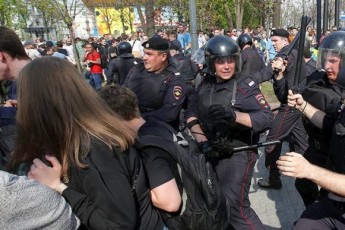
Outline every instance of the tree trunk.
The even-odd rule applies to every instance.
[[[145,5],[146,20],[147,24],[147,33],[148,37],[152,37],[154,35],[155,31],[154,13],[154,0],[147,0],[147,1]]]
[[[141,3],[140,5],[138,1],[136,1],[136,6],[140,20],[142,27],[142,28],[146,35],[147,33],[147,28],[145,19],[143,15],[143,13],[141,9]]]
[[[72,41],[73,51],[77,67],[78,71],[81,73],[83,73],[83,70],[80,62],[80,58],[78,53],[77,50],[75,42],[75,38],[74,29],[72,25],[69,25],[68,27],[70,35]]]
[[[230,11],[230,10],[227,4],[227,0],[223,0],[224,7],[226,15],[228,27],[228,30],[231,30],[233,28],[233,24],[232,17]]]
[[[273,28],[280,28],[281,24],[280,20],[281,14],[281,0],[275,0],[275,2],[273,8]]]
[[[245,0],[237,0],[237,3],[235,11],[236,15],[236,28],[242,28],[243,17],[244,9],[244,4]]]

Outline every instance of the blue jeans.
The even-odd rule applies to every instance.
[[[91,73],[90,80],[89,79],[89,84],[98,91],[102,88],[102,74],[100,73]]]

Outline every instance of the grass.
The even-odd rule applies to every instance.
[[[274,92],[273,89],[272,83],[268,81],[261,84],[261,90],[266,99],[269,104],[272,110],[273,109],[280,106],[280,104],[276,97]]]

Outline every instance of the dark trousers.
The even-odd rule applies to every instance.
[[[230,158],[221,159],[213,163],[218,178],[219,184],[227,202],[227,208],[229,221],[234,229],[264,229],[263,225],[253,209],[250,206],[249,195],[248,197],[254,167],[258,156],[253,152],[238,152],[233,154]]]
[[[312,204],[317,200],[324,197],[327,193],[326,191],[322,189],[319,191],[317,184],[307,179],[302,179],[296,178],[295,185],[295,186],[299,193],[306,207],[307,207]],[[310,138],[309,139],[309,146],[306,151],[305,150],[304,156],[309,162],[315,165],[325,168],[326,164],[328,148]]]
[[[297,110],[287,106],[285,106],[280,108],[273,121],[272,129],[271,128],[267,137],[267,141],[278,140],[282,140],[286,139],[291,134],[291,141],[290,145],[293,149],[295,151],[303,155],[308,146],[307,141],[307,134],[304,128],[302,121],[302,114]],[[281,152],[282,144],[278,144],[276,145],[272,145],[265,148],[265,166],[271,170],[278,170],[276,163],[280,156]]]
[[[297,222],[294,228],[296,230],[307,230],[311,229],[315,230],[338,229],[345,229],[345,209],[344,211],[345,203],[341,207],[337,206],[337,202],[330,199],[326,196],[319,202],[313,204],[308,207],[302,214],[300,218]]]

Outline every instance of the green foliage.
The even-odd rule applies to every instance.
[[[238,0],[196,0],[197,18],[198,27],[203,30],[210,29],[215,27],[224,28],[228,28],[227,19],[224,7],[224,3],[228,6],[231,14],[233,23],[236,24],[236,18],[235,11],[237,4]],[[243,5],[244,9],[242,25],[244,26],[249,25],[254,28],[260,25],[264,24],[263,19],[263,15],[266,15],[269,11],[268,9],[272,8],[274,0],[245,0]],[[188,24],[189,20],[189,0],[178,0],[174,1],[166,0],[156,0],[155,3],[155,7],[171,7],[176,16],[180,16],[181,22],[183,18]]]
[[[15,18],[22,14],[25,14],[26,10],[26,6],[19,0],[0,0],[0,25],[4,25],[8,27],[13,27],[14,18]]]

